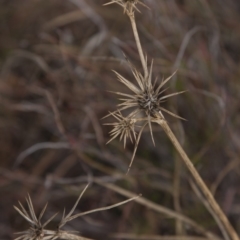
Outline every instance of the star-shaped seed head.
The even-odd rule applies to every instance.
[[[14,240],[44,240],[53,239],[52,233],[48,231],[45,231],[44,228],[47,224],[53,220],[53,218],[58,214],[55,214],[43,224],[41,222],[42,217],[47,207],[47,203],[41,212],[38,217],[36,216],[31,199],[29,195],[28,194],[28,198],[26,199],[29,211],[26,210],[20,202],[19,201],[20,208],[14,206],[15,210],[29,223],[29,228],[23,232],[15,233],[20,235],[19,237]]]
[[[146,77],[141,74],[136,68],[135,69],[129,61],[129,64],[131,69],[134,77],[137,83],[137,86],[131,82],[117,72],[115,70],[114,72],[117,76],[118,80],[126,86],[132,93],[130,94],[119,92],[113,92],[116,94],[121,96],[122,98],[118,99],[123,103],[118,104],[119,109],[105,117],[112,116],[118,121],[114,123],[109,123],[105,125],[111,125],[114,127],[110,132],[111,138],[108,143],[119,136],[121,141],[123,139],[125,148],[127,137],[132,141],[134,140],[135,145],[132,157],[128,170],[129,171],[134,159],[143,130],[148,124],[153,143],[155,146],[152,129],[152,123],[161,120],[165,120],[163,112],[167,113],[172,116],[177,118],[184,119],[162,107],[162,103],[169,98],[178,95],[184,92],[178,92],[166,95],[162,95],[168,88],[163,88],[167,82],[171,79],[176,72],[174,72],[171,76],[164,80],[159,84],[157,84],[157,77],[153,83],[152,79],[153,65],[153,60],[150,67]],[[132,109],[132,112],[127,116],[129,117],[124,117],[121,112],[127,109]],[[136,123],[140,123],[140,129],[137,135],[134,128]],[[144,117],[139,118],[139,115],[143,115]]]
[[[174,72],[171,76],[164,80],[157,86],[157,80],[156,78],[153,84],[152,77],[152,73],[153,61],[149,70],[149,75],[145,78],[141,73],[131,66],[132,72],[137,83],[137,85],[134,84],[115,71],[114,71],[117,76],[119,81],[129,88],[132,92],[132,94],[127,94],[119,92],[114,92],[117,94],[126,97],[119,100],[123,102],[118,105],[120,111],[130,108],[135,108],[131,114],[132,118],[138,113],[143,110],[146,116],[152,118],[159,118],[162,111],[168,113],[174,117],[181,118],[175,114],[169,111],[162,107],[162,103],[168,98],[182,93],[184,92],[179,92],[170,94],[163,96],[163,94],[167,89],[163,89],[164,85],[169,81],[176,72]]]
[[[178,92],[166,95],[162,94],[168,89],[162,89],[165,85],[172,77],[176,72],[174,72],[171,76],[164,80],[158,85],[156,78],[154,82],[152,80],[153,60],[149,70],[149,73],[147,77],[143,76],[141,73],[130,64],[131,69],[135,79],[137,83],[137,85],[134,84],[118,73],[119,72],[114,71],[117,76],[118,80],[126,86],[132,93],[130,94],[119,92],[115,92],[115,94],[122,96],[120,100],[123,103],[118,104],[119,109],[111,114],[116,114],[116,112],[121,111],[128,109],[133,109],[128,118],[127,119],[128,123],[133,123],[140,122],[144,125],[141,125],[145,127],[147,122],[149,127],[153,143],[155,146],[152,130],[152,122],[156,122],[157,120],[164,119],[162,112],[168,113],[170,115],[177,118],[184,119],[162,107],[162,103],[167,99],[173,96],[183,93],[184,92]],[[114,136],[110,141],[116,137],[121,134],[121,139],[125,132],[127,128],[129,133],[125,135],[125,139],[127,135],[128,137],[131,128],[122,122],[127,120],[122,116],[122,121],[114,125],[114,129],[110,133]],[[138,117],[142,111],[145,117],[140,119]],[[139,142],[139,138],[138,140],[135,142]]]
[[[112,125],[113,127],[113,128],[110,132],[111,139],[106,143],[108,143],[119,136],[120,137],[120,141],[123,140],[124,144],[124,149],[126,146],[126,141],[129,137],[132,143],[135,139],[136,141],[136,133],[134,129],[135,125],[135,120],[129,117],[124,117],[120,111],[113,113],[109,113],[118,121],[114,123],[108,123],[104,125]]]

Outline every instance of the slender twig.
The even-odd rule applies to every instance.
[[[148,76],[148,71],[146,59],[144,56],[140,40],[136,24],[134,12],[130,14],[129,12],[128,16],[129,16],[132,27],[133,32],[135,40],[138,50],[140,58],[144,72],[144,77],[147,78]]]

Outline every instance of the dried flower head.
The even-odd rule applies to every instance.
[[[132,92],[132,94],[128,94],[120,92],[114,92],[124,98],[119,100],[123,102],[118,105],[119,109],[112,113],[112,115],[124,110],[131,108],[133,109],[126,119],[121,114],[121,120],[117,123],[113,124],[114,128],[111,132],[112,138],[110,141],[120,135],[120,139],[124,138],[124,147],[126,142],[126,139],[130,134],[133,128],[129,127],[132,123],[141,122],[141,127],[137,139],[135,137],[135,146],[130,165],[132,164],[138,145],[142,133],[145,126],[148,125],[153,143],[155,146],[152,130],[151,122],[159,122],[165,119],[162,111],[177,118],[182,118],[162,107],[162,103],[168,98],[179,94],[183,92],[174,93],[163,96],[163,92],[167,90],[162,88],[168,82],[175,73],[163,81],[158,85],[157,83],[157,79],[153,82],[152,78],[153,64],[153,60],[149,69],[147,65],[147,58],[144,54],[138,32],[134,14],[135,10],[139,11],[136,4],[140,4],[146,7],[148,7],[139,0],[111,0],[107,5],[115,3],[121,6],[127,14],[130,20],[142,67],[144,74],[140,72],[129,63],[133,74],[138,85],[134,84],[115,71],[114,71],[119,81],[129,88]],[[144,113],[144,117],[140,119],[138,114],[142,112]]]
[[[135,141],[136,139],[136,133],[134,128],[135,122],[135,120],[130,117],[124,117],[120,111],[117,112],[119,113],[110,113],[116,120],[117,118],[117,122],[113,123],[108,123],[104,125],[112,125],[113,127],[113,128],[110,132],[110,136],[112,137],[107,143],[111,142],[111,141],[119,136],[120,136],[120,142],[123,138],[124,146],[125,149],[127,137],[128,139],[129,137],[132,143],[134,139]]]
[[[150,130],[151,137],[154,145],[155,145],[152,130],[152,122],[155,122],[159,120],[163,120],[164,116],[162,112],[164,112],[174,117],[184,119],[179,116],[162,107],[162,103],[169,98],[178,95],[184,92],[178,92],[165,95],[162,94],[168,89],[167,88],[163,89],[165,85],[172,77],[176,72],[174,72],[171,76],[164,80],[158,85],[157,82],[157,77],[153,83],[152,77],[153,65],[153,61],[152,61],[147,78],[140,73],[140,72],[129,63],[134,77],[137,83],[137,85],[134,84],[115,71],[114,72],[117,76],[118,80],[126,86],[131,90],[132,94],[130,94],[119,92],[113,92],[123,98],[118,99],[123,102],[118,105],[119,109],[114,112],[109,114],[108,116],[113,115],[118,121],[118,122],[106,125],[114,125],[113,130],[109,133],[112,137],[109,142],[116,138],[118,136],[120,136],[120,141],[123,137],[124,141],[124,146],[125,148],[127,136],[128,138],[129,136],[132,141],[131,132],[134,137],[135,145],[131,161],[129,167],[128,171],[129,171],[135,156],[142,132],[146,125],[148,125]],[[142,125],[137,137],[136,139],[136,134],[134,130],[134,124],[141,121]],[[120,111],[123,111],[127,109],[132,109],[132,111],[127,118],[123,117]],[[141,112],[145,115],[142,119],[138,117]]]
[[[41,223],[41,219],[47,207],[47,203],[41,212],[38,218],[37,217],[34,210],[32,202],[30,197],[29,195],[27,199],[26,199],[29,211],[29,212],[24,208],[20,202],[19,203],[21,209],[17,208],[19,207],[14,206],[15,209],[30,225],[29,229],[25,231],[16,233],[22,235],[14,240],[46,240],[51,238],[52,240],[52,231],[47,231],[43,229],[45,228],[48,223],[52,221],[52,220],[57,214],[54,215],[48,220],[43,224]]]
[[[139,0],[112,0],[108,3],[107,3],[103,5],[108,5],[116,3],[117,4],[124,8],[124,13],[130,14],[130,15],[134,13],[135,9],[136,10],[139,12],[141,11],[137,8],[137,4],[139,4],[143,6],[148,7]]]
[[[119,92],[116,92],[116,94],[126,97],[123,99],[119,99],[123,102],[117,106],[120,106],[119,111],[121,111],[130,108],[135,108],[131,114],[132,120],[139,112],[143,111],[145,115],[152,135],[152,129],[151,122],[163,117],[162,112],[165,112],[174,117],[182,119],[182,118],[175,114],[162,107],[162,104],[167,98],[175,96],[184,92],[179,92],[170,94],[163,96],[163,92],[167,89],[163,89],[164,85],[171,79],[175,72],[171,76],[164,80],[157,86],[157,80],[156,78],[153,84],[152,77],[152,73],[153,61],[149,70],[149,75],[145,78],[141,73],[131,66],[132,72],[136,81],[138,86],[135,85],[118,73],[114,71],[117,76],[119,81],[129,88],[134,94],[127,94]],[[152,136],[152,140],[154,141]]]

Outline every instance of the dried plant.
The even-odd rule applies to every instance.
[[[177,118],[184,119],[179,116],[162,107],[161,105],[165,100],[169,98],[178,95],[184,92],[178,92],[166,95],[162,94],[168,89],[163,89],[164,85],[170,80],[175,73],[157,85],[157,77],[153,84],[152,77],[152,72],[153,60],[147,78],[146,78],[130,64],[132,71],[134,77],[138,85],[138,86],[135,85],[115,71],[114,71],[117,76],[119,81],[122,83],[134,93],[132,94],[128,94],[120,92],[114,92],[115,94],[125,97],[120,99],[121,103],[118,105],[119,109],[115,112],[108,115],[112,115],[119,121],[116,123],[109,123],[105,125],[113,125],[114,127],[110,134],[112,137],[108,142],[108,143],[120,135],[120,140],[124,137],[124,146],[125,148],[127,138],[130,137],[132,142],[131,132],[133,134],[135,141],[135,147],[131,161],[129,165],[128,172],[130,168],[134,159],[138,144],[144,127],[148,124],[150,131],[152,140],[154,145],[155,145],[152,129],[152,122],[157,122],[157,120],[161,120],[163,118],[162,111],[167,113],[172,116]],[[130,108],[133,109],[126,119],[122,114],[123,113],[119,112]],[[138,122],[141,126],[139,125],[140,129],[137,140],[136,138],[135,123]],[[140,118],[137,116],[141,115],[145,116]]]
[[[162,111],[167,113],[174,117],[182,119],[182,118],[162,107],[161,104],[166,99],[173,96],[183,93],[184,92],[178,92],[163,96],[162,93],[166,91],[166,89],[162,89],[164,85],[168,82],[175,73],[174,73],[169,77],[163,81],[157,87],[157,78],[153,84],[152,81],[152,68],[153,62],[152,62],[148,77],[144,78],[141,73],[136,70],[137,69],[132,69],[132,72],[138,84],[138,87],[122,76],[118,73],[114,71],[117,76],[119,81],[129,88],[133,93],[132,95],[119,92],[116,92],[116,94],[127,97],[119,100],[124,101],[117,106],[121,107],[116,111],[121,111],[130,108],[135,108],[130,115],[132,122],[142,121],[144,119],[137,119],[136,116],[142,111],[143,111],[147,119],[152,136],[152,130],[151,124],[152,120],[160,119],[163,117],[159,113]],[[153,143],[154,141],[153,137],[152,137]]]
[[[133,31],[139,52],[140,59],[143,67],[144,75],[139,71],[128,61],[129,66],[137,83],[137,86],[117,72],[113,71],[116,75],[119,81],[125,85],[133,94],[129,94],[120,92],[114,92],[114,93],[123,97],[119,100],[123,102],[118,105],[119,108],[105,117],[112,115],[119,121],[115,123],[109,123],[105,125],[113,125],[113,129],[109,134],[113,137],[107,142],[109,143],[118,136],[120,136],[120,140],[124,138],[124,148],[126,145],[126,139],[129,137],[132,142],[131,134],[133,134],[135,142],[135,146],[130,164],[128,170],[129,171],[133,161],[143,129],[148,124],[154,146],[155,144],[152,129],[152,122],[156,122],[159,120],[164,119],[162,112],[168,113],[170,115],[177,118],[184,119],[179,116],[162,107],[162,103],[167,99],[182,93],[180,92],[169,94],[164,96],[163,93],[168,89],[162,89],[165,85],[172,77],[177,72],[175,72],[169,77],[158,84],[157,77],[153,82],[153,60],[149,69],[147,65],[147,58],[143,57],[143,53],[136,25],[134,11],[138,2],[145,6],[142,2],[134,0],[132,1],[117,1],[112,1],[104,5],[116,3],[123,7],[131,21]],[[125,110],[133,107],[132,112],[127,117],[123,117],[121,111]],[[135,134],[135,123],[139,123],[140,131],[136,140]],[[143,111],[144,117],[138,117]]]
[[[24,208],[22,204],[19,202],[20,207],[19,208],[15,206],[14,207],[19,214],[29,223],[29,227],[26,231],[15,233],[21,235],[14,240],[51,240],[60,239],[83,240],[90,240],[92,239],[85,238],[72,233],[67,231],[63,231],[62,228],[66,223],[71,221],[77,218],[91,213],[108,210],[126,203],[130,201],[134,200],[140,196],[134,197],[116,204],[105,207],[95,209],[80,213],[73,215],[74,212],[78,204],[84,193],[89,185],[87,185],[81,193],[76,202],[68,214],[65,217],[65,210],[64,210],[62,218],[56,230],[49,230],[45,227],[53,220],[57,213],[50,218],[42,225],[41,220],[47,208],[47,203],[37,218],[31,199],[29,195],[26,199],[28,208],[28,211]]]
[[[129,64],[132,70],[133,75],[138,85],[138,87],[131,82],[115,71],[114,71],[119,81],[129,88],[133,94],[129,94],[118,92],[115,93],[125,98],[119,100],[123,101],[118,106],[119,108],[113,114],[117,112],[121,115],[121,119],[118,119],[119,123],[115,124],[112,131],[113,139],[119,135],[125,136],[125,140],[129,134],[127,134],[126,127],[118,127],[122,125],[122,119],[125,119],[120,112],[130,108],[135,108],[127,117],[128,122],[143,123],[135,141],[135,145],[133,155],[129,167],[130,168],[134,158],[141,135],[144,127],[148,124],[153,142],[154,143],[151,123],[156,123],[160,125],[167,135],[182,158],[182,159],[198,185],[213,211],[214,215],[218,217],[219,220],[232,240],[238,240],[239,238],[236,232],[223,212],[214,198],[212,194],[202,179],[189,158],[181,146],[165,119],[163,112],[167,113],[177,118],[182,118],[177,115],[162,107],[161,103],[170,97],[180,94],[181,92],[174,93],[164,96],[161,94],[166,90],[162,88],[171,78],[175,73],[157,85],[157,80],[152,81],[153,60],[149,69],[147,65],[147,57],[144,56],[135,20],[135,10],[140,11],[136,6],[139,3],[145,6],[141,1],[135,0],[113,0],[106,4],[107,5],[115,3],[121,6],[126,14],[127,14],[130,20],[142,67],[144,75]],[[144,112],[144,117],[138,117],[140,112]],[[132,131],[136,131],[132,129]]]
[[[108,123],[104,125],[112,125],[113,127],[112,131],[110,131],[110,135],[113,137],[106,143],[112,142],[111,141],[119,136],[120,136],[120,142],[123,138],[124,146],[125,149],[127,137],[128,139],[129,137],[132,143],[134,139],[135,141],[136,139],[136,133],[134,128],[135,120],[129,117],[124,118],[120,111],[117,112],[119,113],[110,113],[114,118],[118,120],[118,122],[112,123]]]

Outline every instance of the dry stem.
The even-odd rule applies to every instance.
[[[201,189],[209,204],[215,213],[218,218],[220,219],[232,240],[239,240],[239,238],[236,232],[233,228],[226,216],[223,212],[214,198],[212,194],[202,179],[197,171],[189,158],[181,146],[168,124],[163,118],[162,120],[155,121],[163,128],[163,129],[171,141],[178,152],[181,156],[183,161],[192,175],[200,189]]]
[[[139,37],[137,28],[135,18],[134,12],[130,14],[130,12],[128,15],[130,19],[135,40],[138,50],[140,58],[144,72],[144,77],[147,78],[148,76],[148,71],[146,59],[145,59],[141,45],[140,39]]]
[[[202,179],[189,158],[183,149],[172,131],[169,126],[161,112],[162,111],[166,112],[171,115],[175,117],[180,118],[174,114],[163,108],[159,107],[156,112],[153,112],[154,117],[151,116],[151,112],[147,111],[146,112],[148,119],[149,127],[152,136],[151,122],[155,122],[159,124],[164,130],[167,135],[180,155],[197,184],[213,211],[213,215],[217,217],[222,224],[232,240],[239,240],[239,238],[229,221],[223,212],[214,198],[212,194]],[[149,81],[151,81],[152,65],[151,68],[150,74],[148,73],[147,62],[147,58],[144,56],[140,40],[137,29],[134,12],[134,5],[130,3],[130,9],[127,9],[127,15],[129,16],[135,40],[138,50],[144,73],[144,81],[150,85]],[[119,110],[124,110],[131,107],[136,106],[141,109],[142,107],[136,100],[135,103],[132,99],[128,100],[120,105],[124,106]],[[138,89],[127,80],[116,73],[121,82],[127,86],[130,90],[138,94]],[[136,143],[132,160],[130,166],[132,162],[135,155],[137,145],[139,140],[141,136],[141,131],[136,142]],[[171,77],[170,77],[161,84],[159,89],[168,81]],[[144,88],[140,80],[136,79],[140,84],[140,89]],[[152,101],[145,102],[147,101],[143,102],[148,105],[153,103]],[[178,94],[174,93],[167,96],[167,97],[174,96]],[[122,2],[121,6],[126,10],[125,6]],[[155,113],[159,111],[159,116],[155,116]],[[146,86],[144,90],[149,90]],[[193,31],[193,34],[199,29]],[[149,99],[153,96],[147,96]],[[119,94],[124,96],[127,94]],[[115,2],[118,2],[113,0],[112,3]],[[163,98],[159,99],[163,101]],[[139,74],[134,73],[138,76]],[[152,108],[157,107],[151,106]]]

